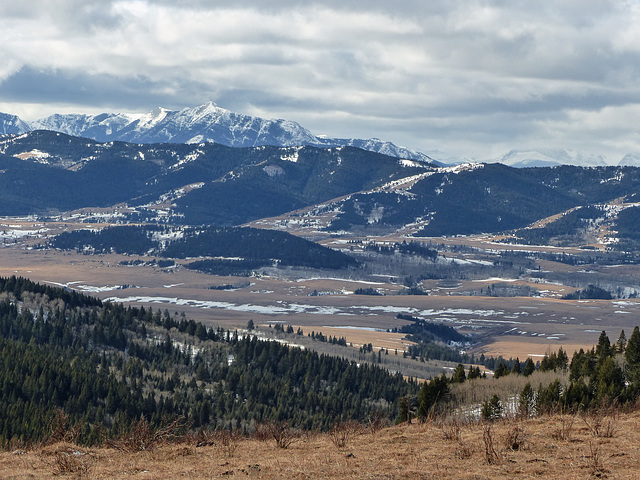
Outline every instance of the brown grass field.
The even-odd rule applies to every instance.
[[[597,478],[636,479],[640,471],[640,431],[637,427],[640,417],[639,411],[628,413],[544,416],[525,420],[505,420],[490,424],[472,423],[468,424],[432,422],[395,426],[375,431],[364,427],[352,428],[334,434],[305,434],[297,438],[286,448],[279,448],[273,439],[237,438],[217,439],[214,445],[199,446],[196,438],[160,444],[141,451],[111,448],[83,448],[70,443],[58,443],[0,453],[0,478],[16,480],[62,478],[87,479],[123,479],[158,480],[184,478],[193,480],[217,478],[294,479],[466,479],[470,480],[528,478],[574,479]]]
[[[553,297],[491,297],[450,295],[445,291],[427,296],[382,296],[352,295],[354,289],[369,287],[370,283],[332,277],[299,279],[263,276],[246,279],[207,275],[181,268],[169,270],[150,266],[135,267],[120,265],[120,261],[138,258],[113,254],[96,256],[65,252],[25,250],[18,245],[0,248],[0,276],[20,275],[42,283],[65,285],[101,298],[143,297],[147,299],[132,302],[172,312],[185,312],[188,317],[209,325],[219,325],[225,328],[243,328],[251,318],[257,324],[280,322],[301,326],[306,333],[312,330],[334,335],[347,337],[347,341],[357,344],[371,342],[375,347],[398,348],[397,339],[390,343],[388,333],[354,329],[389,329],[407,323],[396,318],[396,313],[429,311],[433,320],[459,327],[462,331],[479,333],[481,342],[474,352],[486,354],[519,357],[543,355],[562,346],[571,353],[576,348],[593,346],[600,331],[606,330],[613,342],[623,328],[630,333],[640,313],[640,302],[631,299],[622,305],[609,301],[563,301]],[[244,282],[250,282],[250,286],[232,291],[210,290],[211,286]],[[207,306],[200,302],[224,302],[233,308]],[[399,288],[382,280],[377,287],[391,290]],[[319,296],[309,296],[313,291],[326,292]],[[132,288],[113,289],[124,284]],[[278,308],[285,306],[286,312],[280,314]]]
[[[464,333],[474,332],[478,343],[471,351],[478,354],[521,358],[531,355],[534,359],[562,347],[570,353],[579,348],[591,348],[603,329],[614,342],[623,328],[628,336],[640,315],[640,301],[561,301],[558,296],[571,291],[571,287],[552,284],[537,284],[525,278],[512,282],[548,292],[541,297],[495,297],[458,295],[465,291],[487,286],[497,280],[463,281],[455,288],[438,288],[438,281],[424,281],[422,287],[431,290],[430,296],[404,296],[392,294],[402,287],[384,277],[374,277],[375,282],[354,278],[332,278],[333,274],[293,271],[274,272],[271,276],[244,278],[206,275],[183,268],[163,269],[151,266],[124,266],[119,263],[141,257],[118,255],[86,255],[70,252],[28,250],[29,246],[43,241],[42,235],[21,236],[15,244],[9,240],[0,245],[0,276],[21,275],[38,282],[63,285],[103,298],[133,298],[130,302],[172,312],[185,312],[188,317],[209,325],[219,325],[225,328],[244,328],[250,319],[261,326],[278,322],[299,326],[306,332],[321,331],[326,335],[343,336],[356,346],[371,342],[375,348],[402,349],[405,342],[384,331],[407,323],[396,318],[397,313],[415,314],[459,328]],[[99,225],[47,222],[0,218],[0,229],[27,232],[43,230],[49,235],[65,230],[93,227]],[[492,238],[488,236],[437,239],[437,242],[491,247]],[[540,260],[542,269],[571,273],[576,267]],[[637,275],[637,266],[620,266],[606,269],[604,274]],[[384,296],[352,295],[356,289],[373,286],[388,294]],[[249,283],[235,291],[210,290],[213,285]],[[387,241],[402,241],[401,237],[388,236]],[[130,288],[115,289],[126,285]]]

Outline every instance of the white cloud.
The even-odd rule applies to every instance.
[[[204,0],[167,1],[35,0],[0,6],[0,93],[0,104],[12,113],[43,111],[49,113],[53,104],[65,110],[94,111],[108,108],[122,111],[147,110],[160,104],[175,109],[212,100],[222,106],[243,112],[297,120],[312,131],[337,136],[375,136],[423,150],[439,149],[478,158],[493,155],[497,147],[517,148],[521,144],[576,148],[582,144],[613,157],[640,150],[634,122],[625,123],[609,112],[633,112],[640,103],[640,35],[637,28],[640,12],[638,4],[599,0],[543,2],[477,0],[387,2],[328,1],[306,4],[289,1],[240,0],[223,6]],[[57,95],[46,83],[60,87]]]

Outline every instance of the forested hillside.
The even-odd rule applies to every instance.
[[[106,207],[127,204],[119,221],[197,225],[240,225],[252,221],[322,204],[321,211],[335,214],[327,230],[377,232],[391,231],[416,223],[418,236],[434,236],[508,231],[522,229],[537,221],[576,207],[584,207],[578,215],[553,226],[554,231],[522,232],[523,241],[540,242],[557,233],[571,236],[593,218],[594,209],[611,202],[635,203],[640,182],[640,169],[633,167],[557,167],[518,169],[499,164],[472,164],[441,168],[429,164],[395,158],[352,147],[320,148],[311,146],[234,148],[212,143],[143,145],[118,142],[102,143],[52,132],[39,131],[17,136],[5,136],[0,141],[0,211],[2,215],[49,214],[87,207]],[[621,211],[619,222],[624,245],[635,246],[636,231],[631,227],[634,211]]]
[[[11,277],[0,281],[0,442],[4,446],[13,441],[33,442],[47,435],[56,412],[64,411],[82,443],[93,443],[126,430],[142,416],[156,427],[180,418],[192,428],[217,428],[252,429],[256,423],[272,420],[285,420],[297,427],[327,429],[338,417],[363,420],[377,411],[389,417],[395,415],[397,397],[417,391],[416,385],[375,366],[360,365],[337,358],[306,351],[216,328],[209,328],[186,318],[147,309],[100,302],[92,298],[56,288],[43,287],[21,278]]]
[[[211,226],[199,228],[191,227],[185,228],[150,226],[115,226],[96,231],[90,230],[79,230],[61,233],[50,242],[51,247],[65,250],[90,251],[96,253],[152,254],[172,258],[218,257],[188,262],[187,267],[211,273],[224,274],[248,274],[253,270],[276,263],[280,265],[332,269],[354,267],[358,265],[355,259],[341,252],[284,232],[244,227],[219,227]]]
[[[179,223],[237,225],[251,220],[280,214],[361,190],[372,189],[386,182],[425,171],[433,166],[416,162],[409,164],[396,158],[351,147],[325,148],[309,147],[279,147],[233,148],[214,143],[141,145],[133,143],[115,142],[102,143],[49,131],[35,131],[24,135],[0,137],[0,215],[43,214],[86,207],[104,207],[124,202],[137,209],[136,218],[156,218],[158,211],[154,207],[168,198],[172,200],[170,207],[173,220]]]

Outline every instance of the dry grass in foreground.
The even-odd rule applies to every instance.
[[[637,427],[640,417],[640,412],[621,414],[616,412],[607,414],[545,416],[527,420],[506,420],[490,424],[430,423],[394,426],[375,431],[346,423],[330,434],[308,434],[297,437],[284,448],[279,447],[272,437],[242,438],[218,432],[207,437],[173,444],[164,443],[149,449],[135,452],[121,448],[84,448],[63,442],[31,449],[0,453],[0,479],[37,479],[60,478],[91,479],[203,479],[236,477],[264,479],[475,479],[547,478],[562,479],[608,478],[638,478],[640,470],[640,431]]]

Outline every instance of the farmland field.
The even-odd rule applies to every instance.
[[[629,334],[640,313],[640,303],[633,298],[619,298],[611,300],[562,300],[561,296],[577,289],[561,279],[585,278],[597,283],[620,279],[632,285],[639,268],[633,265],[613,265],[602,267],[573,266],[548,260],[535,260],[535,266],[545,275],[532,275],[530,270],[514,276],[514,267],[498,277],[491,264],[503,249],[523,249],[517,246],[499,246],[487,236],[429,239],[432,245],[473,247],[473,250],[452,250],[440,254],[445,260],[445,267],[458,271],[462,268],[472,268],[452,279],[422,279],[418,286],[429,295],[397,295],[403,288],[401,276],[403,269],[413,274],[421,271],[421,264],[402,260],[388,269],[382,256],[368,263],[368,269],[332,272],[289,268],[271,269],[250,277],[219,277],[184,268],[179,259],[174,266],[161,268],[151,258],[115,254],[93,255],[71,251],[31,248],[45,242],[46,238],[65,230],[106,226],[102,224],[39,221],[32,219],[0,219],[0,237],[4,243],[0,251],[0,276],[19,275],[38,282],[64,286],[113,301],[145,305],[172,312],[181,312],[208,325],[242,328],[252,319],[257,326],[280,324],[296,325],[306,333],[313,331],[344,338],[356,347],[370,343],[376,348],[403,351],[408,343],[401,334],[387,331],[409,323],[396,315],[404,314],[452,326],[474,338],[469,352],[504,357],[538,357],[562,347],[570,353],[581,347],[591,347],[603,329],[614,340],[624,328]],[[319,242],[332,247],[351,251],[359,259],[368,254],[353,247],[371,239],[325,235]],[[490,287],[528,289],[533,295],[486,296]],[[383,295],[357,295],[356,289],[374,289]],[[400,236],[374,239],[382,244],[403,240]]]

